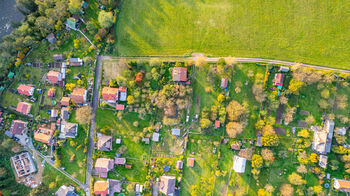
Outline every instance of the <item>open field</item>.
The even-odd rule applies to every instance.
[[[182,1],[156,0],[152,1],[138,0],[123,1],[116,27],[117,42],[116,43],[117,51],[115,55],[128,56],[163,55],[184,55],[194,52],[201,52],[207,55],[224,56],[259,57],[294,61],[340,68],[349,69],[349,53],[350,47],[346,43],[350,41],[347,35],[349,13],[350,3],[343,0],[332,1],[332,3],[315,1],[311,2],[306,0],[296,1],[290,1],[284,0],[276,2],[267,2],[262,0],[244,1],[216,0],[188,0]]]

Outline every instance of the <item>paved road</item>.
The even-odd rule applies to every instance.
[[[163,60],[185,61],[188,60],[195,60],[196,57],[186,57],[174,56],[166,57],[162,56],[146,57],[118,57],[104,56],[104,59],[117,60],[124,58],[124,59],[129,60],[143,60],[145,61],[150,60],[156,58]],[[235,58],[237,62],[254,62],[267,63],[283,65],[293,66],[297,64],[296,62],[285,61],[279,60],[268,59],[258,58],[235,57],[234,57]],[[298,63],[300,65],[305,67],[309,67],[320,70],[332,70],[335,72],[350,73],[350,70],[341,69],[326,67],[315,65],[308,64]],[[216,62],[221,58],[227,58],[225,57],[206,57],[206,61],[209,62]]]
[[[94,143],[95,130],[96,112],[98,104],[99,96],[99,89],[101,70],[101,62],[103,58],[103,56],[98,56],[97,60],[95,76],[95,80],[93,92],[93,96],[92,107],[93,117],[91,121],[90,128],[90,132],[89,145],[87,161],[86,183],[86,186],[90,187],[90,183],[93,163],[92,156],[95,144]],[[86,195],[90,195],[90,190],[89,188],[89,192],[86,192]]]

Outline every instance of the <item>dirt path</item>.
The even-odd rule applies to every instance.
[[[42,181],[42,179],[44,168],[42,165],[43,165],[39,157],[36,152],[37,151],[33,151],[33,156],[36,161],[37,165],[37,172],[35,176],[34,174],[34,179],[36,184],[40,184]]]

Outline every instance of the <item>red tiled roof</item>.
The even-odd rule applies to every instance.
[[[194,165],[194,158],[188,158],[187,161],[187,166],[189,167],[193,167]]]
[[[173,81],[187,81],[187,68],[183,67],[177,67],[173,68],[172,74],[173,76]]]
[[[31,96],[30,91],[33,87],[30,85],[19,85],[18,89],[17,87],[18,93],[23,94],[29,96]]]
[[[70,104],[70,99],[72,98],[68,97],[62,97],[61,101],[61,105],[65,106],[69,106]]]
[[[119,92],[126,92],[127,91],[127,87],[119,87]]]
[[[80,104],[84,104],[86,100],[84,100],[84,96],[86,92],[86,89],[80,88],[75,88],[72,93],[72,98],[74,102],[75,103]]]
[[[48,94],[47,94],[49,98],[50,98],[54,97],[56,90],[54,88],[50,88],[52,89],[49,89]]]
[[[31,107],[33,105],[25,102],[19,102],[16,109],[17,112],[21,113],[26,115],[30,113]]]
[[[285,75],[281,73],[277,73],[276,75],[275,73],[275,76],[273,80],[273,84],[278,86],[282,86],[283,84],[284,76]]]
[[[117,104],[116,106],[116,110],[124,110],[124,105],[122,104]]]
[[[56,83],[60,81],[61,81],[61,74],[60,72],[52,71],[52,70],[48,72],[47,75],[47,79],[52,83]]]
[[[218,128],[220,127],[220,121],[219,120],[215,120],[215,127]]]
[[[103,100],[117,101],[118,99],[118,88],[104,87],[102,91],[102,94]]]

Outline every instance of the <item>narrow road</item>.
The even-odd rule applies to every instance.
[[[87,161],[86,183],[86,186],[90,187],[90,185],[92,169],[93,162],[92,157],[95,144],[94,145],[95,130],[96,112],[98,104],[99,96],[99,89],[101,70],[101,64],[103,57],[104,56],[98,56],[97,61],[95,75],[95,80],[93,92],[92,109],[92,113],[93,117],[91,121],[90,128],[90,132],[89,145]],[[90,188],[89,191],[85,193],[87,194],[85,195],[91,195],[90,192]]]
[[[156,59],[174,61],[181,61],[194,60],[197,58],[195,57],[191,57],[171,56],[167,57],[163,56],[145,57],[120,57],[104,56],[104,59],[117,60],[121,59],[132,60],[138,60],[147,61],[152,59]],[[293,66],[297,64],[296,62],[278,60],[269,59],[257,58],[237,57],[233,57],[235,58],[237,62],[248,62],[267,63],[276,64],[289,66]],[[323,67],[323,66],[307,64],[299,63],[300,66],[309,67],[320,70],[331,70],[335,72],[348,73],[350,73],[350,70],[341,69],[328,67]],[[228,58],[226,57],[205,57],[207,62],[216,62],[221,58]]]

